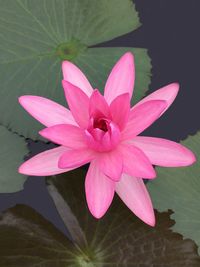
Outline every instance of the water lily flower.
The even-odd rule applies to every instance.
[[[36,119],[47,127],[39,132],[41,136],[59,145],[55,148],[41,153],[28,160],[20,166],[19,172],[26,175],[45,176],[59,174],[79,167],[89,162],[90,164],[85,181],[86,200],[90,211],[95,218],[100,218],[104,215],[111,204],[115,191],[132,212],[147,224],[154,226],[155,222],[154,212],[151,200],[142,178],[151,179],[156,178],[156,173],[152,165],[156,165],[168,167],[186,166],[195,162],[195,156],[191,151],[180,144],[161,138],[138,136],[165,112],[175,99],[180,86],[175,82],[156,91],[143,99],[131,109],[130,102],[133,92],[135,76],[134,58],[131,52],[126,52],[119,60],[113,68],[107,80],[104,91],[104,97],[97,89],[93,89],[86,77],[79,68],[69,61],[64,61],[62,65],[63,75],[63,86],[66,99],[70,110],[48,99],[38,96],[26,95],[19,98],[20,104]]]

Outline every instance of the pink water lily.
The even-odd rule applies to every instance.
[[[156,224],[151,200],[142,178],[151,179],[157,177],[152,165],[165,166],[169,167],[186,166],[194,163],[195,157],[189,149],[177,143],[164,139],[152,137],[138,136],[142,132],[163,114],[173,102],[178,92],[179,86],[175,83],[165,86],[146,97],[130,109],[130,102],[133,92],[135,76],[134,58],[132,54],[128,52],[121,57],[112,70],[105,85],[104,95],[103,97],[97,89],[93,89],[89,82],[80,69],[70,62],[64,61],[62,66],[64,78],[63,85],[65,94],[70,110],[48,99],[42,97],[26,95],[19,98],[20,104],[36,119],[47,127],[38,133],[44,137],[60,146],[56,148],[40,153],[24,163],[19,167],[19,172],[27,175],[44,176],[62,173],[79,167],[90,162],[90,166],[85,179],[85,187],[87,203],[90,211],[96,219],[102,217],[110,206],[115,192],[133,213],[146,223],[152,226]]]

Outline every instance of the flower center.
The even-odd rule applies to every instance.
[[[98,118],[91,118],[90,121],[89,125],[87,130],[85,130],[86,141],[89,147],[94,150],[100,152],[110,151],[114,149],[117,146],[120,141],[121,134],[119,129],[117,125],[109,119],[100,117],[96,117]]]
[[[108,130],[109,123],[108,120],[107,120],[103,118],[98,118],[100,119],[94,120],[93,125],[94,128],[98,128],[103,131],[105,132],[109,131]]]

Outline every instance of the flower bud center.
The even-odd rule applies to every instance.
[[[91,118],[88,128],[85,132],[86,141],[88,145],[90,148],[100,152],[110,151],[114,149],[118,144],[120,142],[120,138],[121,134],[119,129],[117,125],[112,121],[111,120],[104,117],[97,117],[95,118]]]
[[[99,119],[94,120],[93,125],[94,128],[98,128],[103,131],[106,132],[108,131],[109,124],[108,120],[103,118],[99,118]]]

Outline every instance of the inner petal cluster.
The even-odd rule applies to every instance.
[[[110,151],[114,149],[118,144],[119,143],[121,134],[118,126],[110,119],[103,117],[91,117],[90,119],[88,128],[85,130],[85,134],[86,140],[88,147],[96,151],[101,152]]]
[[[109,128],[109,123],[108,119],[104,118],[96,118],[98,119],[94,119],[93,124],[93,128],[97,128],[105,132],[107,132]]]

